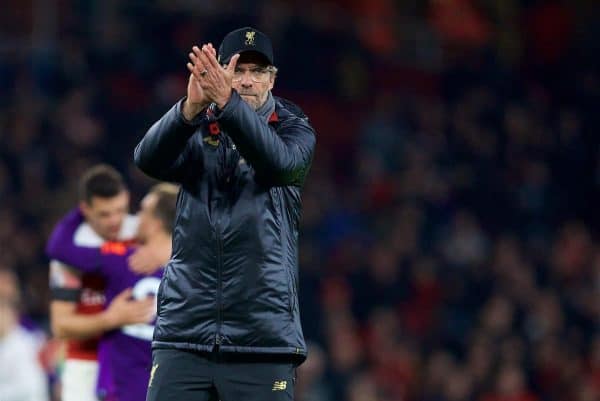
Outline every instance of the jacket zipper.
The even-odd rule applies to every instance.
[[[222,338],[220,333],[221,331],[222,309],[222,276],[221,278],[222,270],[222,251],[221,232],[218,220],[215,228],[217,243],[218,252],[217,253],[217,322],[217,326],[215,336],[215,345],[220,346]]]
[[[221,329],[222,321],[222,270],[223,248],[221,234],[220,217],[216,219],[215,230],[218,250],[217,255],[217,320],[216,324],[217,324],[215,336],[215,344],[217,351],[222,343]],[[224,164],[227,165],[227,157],[228,139],[226,135],[221,135],[219,132],[219,136],[223,142],[219,146],[219,148],[223,147],[224,157]],[[222,202],[219,199],[217,203]],[[226,180],[230,180],[228,176]],[[226,167],[224,171],[227,171]]]

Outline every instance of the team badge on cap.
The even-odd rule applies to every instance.
[[[248,45],[254,46],[255,44],[255,38],[256,32],[254,31],[247,31],[245,35],[246,41],[245,39],[245,44]]]

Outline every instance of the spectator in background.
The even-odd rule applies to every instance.
[[[0,401],[45,401],[49,399],[48,384],[48,379],[40,363],[39,353],[41,345],[38,338],[19,324],[19,307],[21,303],[18,279],[14,272],[4,267],[0,267]]]
[[[537,401],[540,399],[532,393],[528,387],[523,369],[515,365],[500,366],[497,378],[495,392],[482,396],[481,401]]]

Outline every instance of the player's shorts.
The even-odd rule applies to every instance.
[[[96,387],[98,375],[98,361],[88,360],[67,359],[64,364],[64,369],[61,376],[61,393],[62,401],[98,401],[96,394]]]
[[[173,349],[154,349],[152,368],[146,401],[179,401],[183,400],[206,401],[288,401],[293,399],[296,369],[296,365],[281,358],[272,358],[248,355],[241,357],[226,357],[221,354],[209,354]]]

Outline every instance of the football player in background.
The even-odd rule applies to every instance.
[[[48,248],[49,255],[55,259],[67,264],[76,266],[85,274],[99,274],[106,282],[105,293],[108,303],[125,291],[131,290],[131,296],[136,300],[156,299],[163,270],[171,255],[172,234],[178,189],[175,185],[165,183],[154,186],[142,201],[139,214],[138,245],[121,242],[107,242],[100,249],[91,247],[80,247],[69,240],[83,219],[82,213],[76,210],[68,214],[59,224],[61,237],[52,242],[54,246]],[[101,338],[99,355],[100,373],[99,389],[114,387],[114,392],[109,396],[119,401],[137,401],[145,399],[147,387],[151,376],[151,341],[153,336],[155,315],[146,322],[122,327],[108,332]],[[142,252],[146,260],[153,255],[155,262],[153,271],[135,272],[131,265]]]
[[[137,301],[131,300],[126,292],[116,297],[109,307],[105,309],[104,283],[102,277],[96,274],[80,274],[71,267],[51,258],[50,267],[50,284],[52,297],[50,308],[51,327],[54,336],[67,341],[64,368],[61,375],[61,393],[62,401],[96,401],[96,387],[98,376],[97,348],[99,336],[106,331],[129,324],[146,322],[154,306],[149,300]],[[129,206],[129,193],[120,174],[113,168],[107,165],[98,165],[91,168],[83,174],[79,184],[79,207],[83,214],[84,218],[70,237],[61,240],[81,246],[94,247],[98,249],[108,240],[128,240],[134,237],[137,227],[136,218],[128,214]],[[48,247],[56,246],[51,242],[57,239],[56,232],[58,226],[49,241]]]

